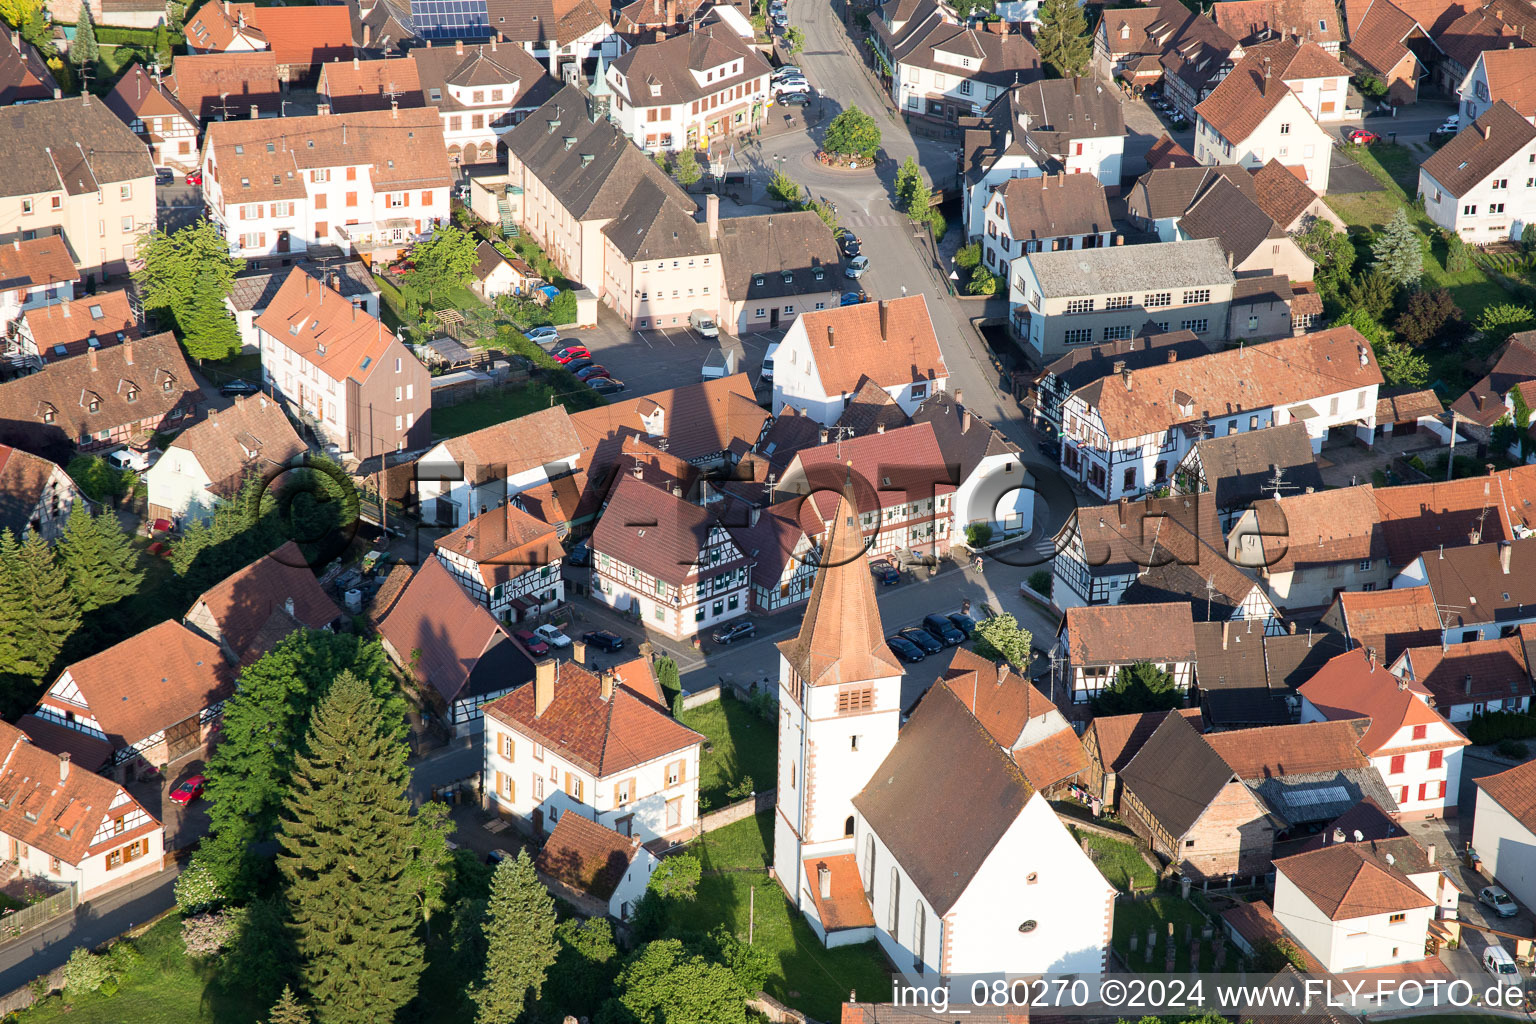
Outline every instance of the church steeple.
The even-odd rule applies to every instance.
[[[840,493],[836,510],[828,528],[817,575],[798,636],[778,644],[779,650],[805,686],[834,685],[903,675],[903,666],[885,642],[872,576],[865,557],[866,543],[850,493]]]

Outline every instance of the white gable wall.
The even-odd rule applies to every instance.
[[[1479,786],[1477,790],[1473,837],[1473,847],[1483,859],[1487,872],[1520,903],[1527,907],[1536,906],[1536,835]]]

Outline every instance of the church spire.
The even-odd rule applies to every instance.
[[[777,646],[806,686],[829,685],[900,676],[904,670],[885,642],[872,576],[865,557],[866,545],[849,487],[840,497],[827,531],[816,579],[798,636]]]

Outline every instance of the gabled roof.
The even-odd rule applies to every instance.
[[[140,331],[125,290],[114,290],[80,297],[27,310],[23,315],[24,326],[45,363],[87,352],[92,347],[88,341],[95,339],[100,347],[139,337]]]
[[[628,474],[619,477],[591,539],[592,552],[604,554],[676,587],[701,576],[725,573],[747,566],[749,559],[738,551],[735,557],[715,563],[700,564],[700,558],[708,543],[712,531],[723,526],[712,511],[689,502],[665,488],[651,485]]]
[[[1333,44],[1336,48],[1342,39],[1337,10],[1329,0],[1224,0],[1212,6],[1211,13],[1217,24],[1241,44],[1248,46],[1276,37],[1299,37],[1315,44]]]
[[[951,910],[1035,792],[1016,763],[987,734],[956,695],[946,687],[935,687],[924,697],[900,733],[893,748],[852,803],[938,916]]]
[[[236,398],[229,408],[210,411],[204,419],[177,436],[170,449],[190,452],[208,476],[211,490],[223,498],[235,494],[247,476],[270,474],[307,450],[277,402],[263,395]]]
[[[1179,167],[1195,167],[1200,165],[1193,156],[1165,132],[1153,144],[1147,153],[1146,160],[1149,169],[1165,169]],[[1229,0],[1222,6],[1231,6],[1238,3],[1255,2],[1255,0]],[[1257,2],[1266,2],[1266,0],[1257,0]]]
[[[536,570],[560,559],[565,553],[554,525],[539,519],[509,501],[502,507],[490,510],[436,541],[437,548],[458,554],[476,563],[487,591],[524,573]]]
[[[1517,30],[1502,21],[1486,8],[1480,8],[1459,16],[1438,34],[1436,41],[1448,59],[1466,70],[1471,69],[1481,54],[1487,51],[1529,46],[1520,36]]]
[[[244,15],[247,36],[254,28],[258,37],[265,40],[279,65],[313,65],[349,58],[352,54],[352,29],[347,6],[260,7],[253,3],[226,4],[227,14],[220,15],[218,3],[214,2],[199,9],[198,14],[185,30],[189,43],[200,50],[224,50],[232,39],[238,15]],[[209,35],[205,40],[194,34],[198,22],[208,25]]]
[[[797,637],[779,643],[778,649],[806,686],[831,685],[899,676],[905,671],[886,643],[872,578],[864,556],[865,539],[854,510],[854,501],[843,493],[829,523],[816,578]]]
[[[1451,405],[1452,410],[1459,418],[1490,428],[1509,412],[1504,400],[1512,389],[1536,380],[1536,331],[1526,331],[1512,335],[1500,351],[1491,371],[1472,386]]]
[[[1077,666],[1145,661],[1162,662],[1187,662],[1195,659],[1194,633],[1189,604],[1184,601],[1158,604],[1078,606],[1067,609],[1063,626],[1070,640],[1069,659]]]
[[[1205,742],[1190,721],[1180,714],[1170,712],[1120,773],[1122,783],[1169,834],[1178,839],[1189,831],[1224,787],[1237,780],[1237,775],[1215,750]]]
[[[723,218],[718,223],[718,236],[713,242],[721,254],[726,295],[735,301],[832,291],[838,289],[840,256],[833,233],[815,212],[806,211]]]
[[[16,103],[52,99],[58,86],[42,57],[31,43],[25,41],[8,25],[0,24],[0,106],[8,106]]]
[[[1248,138],[1291,92],[1290,83],[1301,80],[1348,76],[1348,70],[1334,57],[1324,51],[1315,43],[1284,40],[1252,47],[1234,68],[1196,108],[1196,113],[1230,142],[1239,143]]]
[[[1442,646],[1438,643],[1406,649],[1400,662],[1393,663],[1394,670],[1407,675],[1418,685],[1431,692],[1437,707],[1449,708],[1456,704],[1529,698],[1535,691],[1526,657],[1527,647],[1536,637],[1536,628],[1524,624],[1515,635]]]
[[[1411,15],[1389,0],[1370,0],[1364,16],[1357,20],[1351,17],[1349,50],[1375,71],[1384,75],[1390,73],[1406,58],[1417,60],[1405,41],[1416,32],[1427,39],[1429,33]]]
[[[1529,831],[1536,832],[1536,761],[1528,761],[1505,771],[1475,779],[1476,785]]]
[[[534,678],[534,665],[485,607],[469,597],[436,558],[425,559],[378,628],[417,680],[434,688],[448,704],[527,683]]]
[[[1275,573],[1288,572],[1309,566],[1383,559],[1388,553],[1371,486],[1361,486],[1275,497],[1252,506],[1254,533],[1241,533],[1236,558],[1239,564]]]
[[[79,276],[63,235],[49,235],[27,240],[14,239],[8,244],[0,244],[0,289],[30,289],[78,280]]]
[[[1360,749],[1371,757],[1385,749],[1397,731],[1411,725],[1443,725],[1465,745],[1467,741],[1441,716],[1416,695],[1407,682],[1389,672],[1381,663],[1368,661],[1365,650],[1358,648],[1332,659],[1311,679],[1299,688],[1299,693],[1329,720],[1370,719],[1370,728],[1360,739]],[[1444,745],[1458,745],[1452,740]]]
[[[538,871],[577,890],[605,901],[611,897],[643,845],[638,837],[621,835],[575,811],[563,814],[534,862]]]
[[[307,272],[291,271],[255,325],[277,343],[308,362],[332,380],[366,382],[384,361],[387,350],[399,344],[393,332],[363,309],[326,284],[316,282]],[[407,351],[400,358],[413,358]]]
[[[1128,209],[1132,215],[1151,220],[1181,217],[1198,198],[1222,180],[1226,180],[1258,201],[1252,176],[1239,165],[1206,166],[1175,164],[1170,166],[1154,167],[1137,179],[1127,199]]]
[[[9,530],[19,538],[30,526],[33,513],[42,501],[50,479],[55,472],[63,474],[63,469],[55,463],[26,451],[0,444],[0,531]]]
[[[291,615],[297,625],[313,629],[323,628],[341,617],[342,612],[320,586],[294,541],[288,542],[236,572],[200,595],[192,608],[204,606],[218,627],[223,641],[242,660],[272,615],[280,611]],[[293,611],[287,612],[288,601],[293,602]]]
[[[617,87],[631,106],[644,107],[690,103],[742,83],[753,84],[771,71],[766,59],[733,31],[712,24],[659,41],[641,42],[610,62],[610,74],[626,84]],[[741,70],[732,75],[728,70],[706,82],[702,81],[703,73],[741,61]],[[652,86],[659,86],[659,93],[653,91]]]
[[[1265,656],[1271,687],[1294,690],[1310,679],[1332,658],[1347,651],[1348,645],[1341,634],[1328,629],[1310,628],[1306,630],[1284,635],[1265,637]]]
[[[1010,179],[993,190],[993,201],[1003,203],[1008,231],[1015,240],[1033,240],[1108,232],[1113,230],[1104,187],[1093,174],[1074,175],[1056,174]]]
[[[1080,535],[1090,575],[1135,575],[1169,557],[1199,566],[1210,546],[1206,541],[1223,536],[1214,501],[1207,495],[1183,495],[1102,506],[1084,506],[1073,510],[1055,538],[1058,551],[1072,543],[1073,532]]]
[[[714,251],[715,247],[705,228],[694,219],[695,207],[661,182],[641,178],[633,187],[616,217],[602,228],[602,233],[625,259],[632,262],[705,255]]]
[[[489,474],[516,476],[528,470],[570,459],[582,454],[583,444],[565,407],[557,404],[548,408],[450,439],[444,443],[448,454],[464,465],[465,479],[478,483],[492,478]]]
[[[1153,289],[1229,285],[1235,278],[1218,241],[1210,239],[1076,250],[1027,253],[1022,258],[1029,264],[1046,298],[1092,295],[1122,291],[1139,292]]]
[[[972,713],[996,743],[1011,752],[1019,742],[1029,721],[1058,711],[1057,707],[1024,676],[1012,671],[1006,663],[996,664],[961,646],[953,651],[949,665],[939,681],[951,690]]]
[[[1158,711],[1112,716],[1097,716],[1090,721],[1083,735],[1084,747],[1096,751],[1099,763],[1105,772],[1119,772],[1138,752],[1171,712]]]
[[[1239,267],[1263,246],[1286,235],[1285,230],[1275,222],[1241,189],[1223,177],[1197,198],[1180,219],[1179,230],[1182,236],[1194,239],[1213,238],[1219,242],[1235,267]],[[1236,284],[1238,289],[1255,279],[1245,277]]]
[[[1524,611],[1536,604],[1536,536],[1527,539],[1432,550],[1422,555],[1425,577],[1437,604],[1442,609],[1445,626],[1449,628],[1471,623],[1498,622],[1507,619],[1524,617]],[[1507,544],[1510,569],[1505,573],[1501,560],[1501,551]]]
[[[1436,481],[1372,489],[1390,558],[1393,565],[1406,565],[1422,554],[1444,547],[1457,547],[1479,543],[1491,543],[1512,538],[1514,532],[1506,519],[1505,508],[1507,497],[1502,476],[1491,475],[1448,481]],[[1524,473],[1536,473],[1536,467],[1528,467]]]
[[[181,118],[195,131],[199,117],[196,111],[190,110],[167,88],[135,61],[103,100],[107,107],[126,124],[141,123],[145,138],[156,143],[166,139],[166,132],[152,131],[152,118]]]
[[[1294,420],[1284,425],[1199,440],[1195,445],[1208,487],[1219,509],[1247,508],[1259,499],[1269,495],[1279,469],[1282,492],[1293,493],[1310,488],[1322,489],[1323,483],[1304,423]]]
[[[1342,611],[1345,630],[1352,642],[1361,647],[1374,651],[1383,664],[1392,665],[1404,649],[1436,642],[1441,636],[1440,616],[1428,586],[1418,586],[1367,591],[1343,591],[1336,598]]]
[[[381,110],[397,106],[401,108],[423,107],[426,103],[416,61],[413,55],[364,61],[354,56],[351,61],[333,61],[322,66],[317,92],[329,101],[331,113],[341,114],[364,110]]]
[[[1261,729],[1250,729],[1208,733],[1203,738],[1241,779],[1252,780],[1368,768],[1371,763],[1358,746],[1366,727],[1363,721],[1357,719],[1282,725]]]
[[[1299,889],[1309,902],[1333,921],[1344,921],[1435,906],[1435,902],[1413,885],[1403,873],[1365,849],[1364,844],[1344,843],[1277,859],[1273,867]]]
[[[281,115],[283,95],[275,56],[269,51],[179,55],[176,59],[172,73],[165,78],[164,85],[185,108],[204,123],[224,116],[237,119],[249,117],[253,105],[266,117]]]
[[[1496,102],[1504,102],[1523,116],[1536,116],[1536,48],[1499,48],[1485,50],[1481,55],[1490,99]]]
[[[1123,362],[1133,371],[1158,363],[1170,362],[1206,355],[1211,350],[1191,331],[1172,331],[1158,334],[1144,334],[1125,340],[1074,347],[1045,367],[1042,378],[1052,377],[1068,391],[1073,391],[1112,372],[1116,363]]]
[[[1263,211],[1282,227],[1288,228],[1295,223],[1308,207],[1319,199],[1318,195],[1287,168],[1272,157],[1267,163],[1251,172],[1255,191],[1254,200]],[[1225,0],[1225,2],[1247,2],[1247,0]]]
[[[954,24],[938,17],[931,17],[909,27],[900,34],[894,49],[895,62],[956,74],[976,82],[1005,85],[1041,77],[1042,71],[1039,53],[1023,32],[1010,31],[1006,34]],[[938,54],[950,54],[975,61],[975,68],[961,69],[951,61],[940,58]],[[986,29],[998,26],[1009,27],[1006,22],[993,22]]]
[[[959,403],[950,391],[940,391],[927,399],[914,411],[912,422],[916,424],[926,423],[930,426],[943,457],[958,470],[957,484],[966,481],[986,458],[1012,456],[1018,460],[1018,468],[1024,468],[1020,449],[1005,437],[991,424]]]
[[[445,112],[472,109],[454,96],[450,86],[465,88],[501,86],[506,89],[505,101],[516,110],[534,108],[545,102],[561,87],[559,81],[545,73],[545,66],[520,46],[497,41],[494,37],[490,42],[468,46],[427,45],[411,49],[409,56],[414,62],[421,87],[430,104]]]
[[[1302,847],[1303,852],[1345,842],[1360,843],[1364,849],[1380,859],[1391,853],[1397,868],[1407,874],[1438,870],[1425,848],[1374,799],[1367,797],[1329,823],[1323,831],[1307,840]]]
[[[866,375],[884,387],[947,379],[949,372],[940,349],[924,295],[918,294],[897,299],[881,300],[802,314],[797,325],[805,331],[819,381],[826,395],[852,394]]]
[[[870,378],[865,377],[844,407],[843,411],[833,425],[832,430],[851,430],[851,436],[861,436],[867,433],[898,429],[913,423],[893,397]],[[793,405],[786,405],[785,409],[793,413]],[[948,395],[941,390],[935,397]],[[799,417],[808,421],[810,417]]]
[[[1422,162],[1421,169],[1453,196],[1464,196],[1518,154],[1536,138],[1536,128],[1505,102],[1499,101]]]
[[[71,195],[93,193],[112,184],[152,178],[154,171],[146,146],[100,99],[90,96],[0,107],[0,138],[8,139],[6,174],[0,192],[9,196],[36,195],[58,191]],[[87,149],[75,144],[84,139],[95,143]]]
[[[536,683],[527,683],[484,707],[486,714],[541,743],[601,779],[674,754],[680,754],[703,743],[705,737],[679,724],[647,699],[630,690],[621,674],[614,682],[609,699],[601,697],[602,684],[596,674],[570,660],[556,665],[552,700],[542,715],[537,713],[535,697]]]

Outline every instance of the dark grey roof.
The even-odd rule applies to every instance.
[[[146,145],[97,97],[61,99],[0,108],[0,164],[6,168],[4,194],[11,196],[38,194],[62,189],[71,195],[88,194],[107,184],[152,177],[154,171]],[[75,244],[89,247],[89,240],[76,240]]]
[[[1020,456],[1020,449],[1005,438],[988,422],[978,415],[967,415],[963,406],[947,391],[940,391],[922,403],[912,416],[913,423],[928,423],[932,428],[939,446],[947,461],[957,466],[962,482],[986,458],[997,455]],[[1017,483],[1024,486],[1025,480],[1021,477]]]
[[[897,743],[852,803],[940,917],[952,908],[999,841],[1035,793],[1014,761],[991,739],[957,695],[946,686],[930,689],[898,736]]]
[[[1201,691],[1201,702],[1204,715],[1213,728],[1223,729],[1260,727],[1289,724],[1294,717],[1282,696],[1265,688],[1242,688],[1205,691]]]
[[[1322,490],[1323,484],[1304,422],[1293,421],[1284,425],[1201,440],[1195,445],[1207,485],[1219,509],[1242,509],[1271,494],[1276,468],[1282,473],[1284,495],[1301,493],[1309,489]]]
[[[1149,170],[1136,181],[1127,200],[1128,211],[1133,215],[1153,220],[1180,217],[1207,191],[1223,180],[1235,186],[1255,202],[1258,194],[1252,175],[1236,164],[1214,167],[1166,167]]]
[[[326,266],[311,262],[303,262],[290,267],[249,270],[239,273],[233,283],[229,299],[236,312],[253,311],[258,314],[266,309],[291,271],[302,271],[318,281],[324,281],[348,299],[375,293],[378,289],[369,270],[362,262],[351,261]]]
[[[1210,350],[1192,331],[1174,331],[1160,334],[1138,336],[1131,339],[1074,348],[1045,368],[1044,375],[1056,377],[1070,392],[1110,374],[1116,362],[1125,362],[1127,369],[1134,370],[1176,359],[1189,359],[1209,354]]]
[[[1120,773],[1124,787],[1131,792],[1166,831],[1177,839],[1188,832],[1223,788],[1237,777],[1233,770],[1182,715],[1170,714]]]
[[[839,252],[831,231],[815,212],[804,211],[722,219],[719,223],[718,245],[722,260],[726,295],[734,301],[834,291],[840,287]]]
[[[1196,680],[1203,694],[1226,690],[1269,690],[1264,647],[1264,624],[1260,622],[1209,621],[1195,623],[1196,659]]]
[[[1065,157],[1070,151],[1070,144],[1080,139],[1123,136],[1125,132],[1123,111],[1118,91],[1093,78],[1040,80],[1020,86],[1010,91],[1009,100],[1012,116],[1027,129],[1031,140],[1052,156]]]
[[[1427,580],[1436,603],[1443,612],[1447,628],[1469,623],[1508,621],[1524,617],[1536,602],[1536,537],[1526,539],[1443,549],[1426,553],[1423,558]],[[1501,570],[1500,550],[1504,544],[1511,544],[1509,573]]]
[[[1342,635],[1331,630],[1313,629],[1292,634],[1267,637],[1265,641],[1265,654],[1271,688],[1294,690],[1310,679],[1330,659],[1347,651],[1347,645]]]
[[[1271,812],[1289,826],[1332,820],[1366,799],[1396,807],[1395,803],[1376,769],[1371,767],[1325,772],[1294,774],[1247,782],[1248,786]]]
[[[1239,277],[1234,284],[1232,306],[1237,306],[1279,302],[1290,303],[1296,296],[1286,275],[1265,275],[1256,277]]]
[[[706,229],[693,219],[693,207],[683,205],[687,200],[675,191],[647,178],[636,183],[618,216],[602,228],[603,232],[628,261],[641,261],[702,255],[712,251]]]
[[[1215,238],[1238,267],[1269,239],[1283,237],[1287,234],[1254,202],[1251,176],[1245,175],[1250,186],[1247,193],[1230,178],[1220,177],[1184,211],[1179,223],[1180,233],[1190,238]]]
[[[1148,568],[1122,594],[1120,604],[1160,604],[1172,601],[1186,601],[1190,604],[1192,619],[1197,623],[1227,621],[1235,615],[1243,601],[1258,583],[1240,568],[1236,567],[1211,545],[1202,542],[1199,546],[1199,562],[1193,565],[1178,557],[1162,543],[1154,545],[1153,561],[1174,557],[1171,561]],[[1169,520],[1168,528],[1174,528],[1175,521]]]

